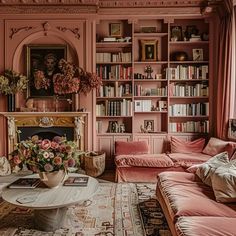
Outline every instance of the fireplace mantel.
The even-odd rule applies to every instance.
[[[6,117],[8,126],[8,153],[11,153],[14,149],[16,143],[18,142],[17,137],[17,132],[20,127],[38,127],[42,128],[59,127],[74,127],[74,139],[77,143],[80,150],[86,150],[88,143],[88,118],[89,112],[0,112],[0,115]]]

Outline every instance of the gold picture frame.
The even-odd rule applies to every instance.
[[[157,45],[158,41],[156,40],[141,40],[141,61],[157,61]]]
[[[26,55],[27,61],[26,66],[27,72],[27,76],[29,80],[27,91],[27,98],[39,98],[52,97],[54,96],[53,81],[53,75],[60,72],[58,67],[58,63],[60,59],[67,59],[67,45],[62,45],[58,44],[48,45],[44,44],[38,45],[30,44],[26,46]],[[43,77],[48,84],[42,87],[43,84],[38,85],[37,81],[38,81],[34,74],[39,71]]]
[[[110,36],[115,37],[121,37],[122,35],[122,24],[120,23],[110,23]]]

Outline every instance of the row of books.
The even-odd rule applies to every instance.
[[[169,128],[170,132],[191,132],[208,133],[209,131],[209,121],[207,120],[205,121],[196,121],[178,122],[173,122],[169,123]]]
[[[134,111],[137,112],[142,112],[159,111],[167,111],[167,101],[161,101],[163,100],[157,101],[157,107],[154,106],[154,104],[152,104],[152,100],[135,100],[134,103]],[[155,108],[154,110],[152,109]]]
[[[106,52],[97,52],[96,55],[96,63],[101,63],[118,62],[122,62],[131,63],[132,59],[132,55],[131,52],[120,52],[116,53]]]
[[[116,81],[114,85],[108,85],[100,86],[99,90],[96,91],[98,92],[97,95],[99,97],[120,97],[130,95],[132,95],[132,85],[127,83],[125,84],[119,84]]]
[[[97,65],[96,68],[96,74],[101,78],[104,80],[115,80],[124,79],[124,80],[128,79],[132,79],[132,67],[128,67],[121,65]]]
[[[209,102],[205,103],[187,104],[176,104],[169,106],[169,115],[172,116],[208,116],[209,114],[209,103],[207,103]]]
[[[166,87],[152,88],[145,88],[141,85],[135,85],[135,89],[134,92],[135,96],[167,96],[167,87],[165,86]]]
[[[182,84],[177,84],[171,83],[169,86],[169,95],[172,96],[208,96],[209,94],[209,88],[207,84],[199,83],[194,85]]]
[[[200,79],[204,80],[208,79],[208,73],[209,73],[208,69],[208,65],[195,66],[189,65],[179,65],[175,68],[167,68],[166,79],[173,80],[179,80],[196,79]]]
[[[96,106],[96,115],[99,116],[132,116],[133,111],[132,102],[131,100],[123,99],[123,100],[105,101],[104,103],[98,104]]]

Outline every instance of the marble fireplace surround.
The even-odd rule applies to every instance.
[[[80,150],[87,150],[88,146],[88,118],[89,112],[42,112],[44,113],[36,112],[1,112],[0,115],[6,116],[8,126],[7,127],[7,132],[8,136],[7,139],[8,149],[8,153],[11,153],[14,149],[15,145],[18,141],[17,130],[21,130],[21,132],[24,132],[24,128],[33,128],[32,131],[36,131],[43,132],[48,130],[50,132],[55,132],[55,134],[60,134],[60,128],[65,131],[67,127],[70,134],[73,127],[73,136],[74,136],[73,140],[76,141],[78,146]]]

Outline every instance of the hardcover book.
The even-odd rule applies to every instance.
[[[64,182],[64,186],[87,186],[88,181],[89,177],[70,177]]]
[[[38,178],[20,178],[18,179],[9,185],[8,188],[35,188],[39,185],[40,181],[40,179]]]

